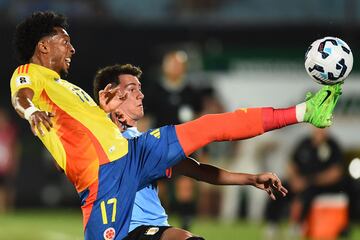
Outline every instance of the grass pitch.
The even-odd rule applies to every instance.
[[[79,240],[83,239],[82,220],[80,210],[56,210],[52,211],[46,210],[18,210],[12,213],[0,215],[0,240]],[[264,224],[257,224],[241,221],[235,223],[229,224],[217,220],[209,219],[196,219],[192,226],[192,232],[202,236],[207,240],[238,240],[245,239],[258,240],[266,239],[264,236]],[[346,239],[360,239],[360,228],[357,226],[352,229],[351,237]],[[169,223],[175,226],[179,226],[178,222],[176,218],[171,218]],[[275,239],[291,239],[285,237]],[[283,232],[286,227],[282,226]]]

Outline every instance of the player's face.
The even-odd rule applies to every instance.
[[[163,71],[166,76],[167,76],[166,80],[176,80],[180,78],[185,74],[186,70],[186,61],[187,57],[185,53],[184,53],[180,51],[178,52],[172,53],[166,56],[163,63]]]
[[[327,130],[325,129],[315,128],[313,131],[313,140],[315,144],[320,144],[324,142],[325,140],[326,142],[327,136]]]
[[[54,29],[56,33],[55,35],[49,36],[46,40],[49,48],[48,52],[48,56],[50,68],[58,73],[62,76],[67,75],[70,67],[72,55],[76,52],[70,42],[70,38],[68,34],[64,29],[59,27],[55,27]]]
[[[128,74],[124,74],[119,76],[118,78],[120,82],[119,87],[119,91],[127,95],[124,101],[118,108],[116,112],[122,116],[122,122],[126,121],[125,122],[129,125],[134,126],[138,120],[139,120],[144,116],[143,103],[144,96],[141,89],[141,84],[137,77]]]

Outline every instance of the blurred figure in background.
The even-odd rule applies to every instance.
[[[199,151],[199,159],[201,163],[206,163],[222,167],[223,168],[229,168],[231,162],[233,158],[235,147],[238,144],[234,142],[215,142],[206,146]],[[223,198],[223,186],[221,189],[217,186],[215,186],[199,182],[198,184],[199,188],[198,191],[198,195],[201,196],[198,200],[198,214],[202,216],[207,216],[218,217],[221,204]],[[217,95],[215,91],[211,86],[207,88],[202,89],[202,110],[200,113],[201,117],[206,114],[215,114],[225,112],[225,108]]]
[[[15,188],[14,183],[17,170],[18,162],[19,150],[17,142],[17,133],[16,128],[12,122],[7,111],[0,106],[0,213],[3,213],[12,208],[14,203],[15,197]]]
[[[266,202],[266,196],[253,190],[252,188],[245,187],[240,189],[232,186],[227,186],[222,191],[222,199],[220,209],[220,217],[222,221],[231,222],[237,221],[239,217],[244,217],[244,219],[254,222],[258,222],[262,220],[264,210]],[[236,171],[252,172],[265,171],[264,162],[265,160],[263,152],[264,140],[259,138],[249,139],[250,140],[235,143],[234,155],[232,161],[229,166],[230,169],[236,169]],[[265,142],[268,136],[264,136]]]
[[[147,109],[155,126],[162,126],[170,123],[175,124],[185,122],[195,118],[196,114],[201,111],[202,101],[201,92],[191,86],[187,80],[188,56],[185,51],[175,50],[166,53],[163,58],[162,67],[162,74],[159,80],[154,82],[147,90],[152,93],[150,99],[147,99],[146,104]]]
[[[146,94],[152,97],[145,100],[145,109],[152,122],[152,126],[162,126],[168,124],[179,124],[193,119],[198,115],[201,110],[202,104],[202,99],[201,92],[190,85],[186,76],[188,67],[188,54],[184,51],[177,50],[168,52],[163,56],[162,69],[162,75],[158,81],[151,85]],[[187,177],[179,176],[175,184],[176,191],[172,194],[168,192],[164,194],[164,185],[160,186],[160,193],[165,205],[168,204],[170,209],[177,210],[181,219],[181,228],[189,230],[191,221],[196,211],[195,195],[194,186],[194,182]],[[173,190],[175,186],[170,183],[169,190]],[[175,200],[171,199],[163,199],[172,195]]]
[[[311,136],[302,139],[295,148],[294,155],[289,167],[289,184],[290,190],[294,195],[290,209],[290,213],[291,221],[299,226],[305,223],[309,224],[309,214],[313,205],[314,199],[322,194],[335,193],[337,194],[344,191],[344,183],[343,156],[342,149],[339,144],[334,138],[330,136],[328,130],[324,129],[319,129],[313,128]],[[327,218],[324,216],[317,216],[320,217]],[[332,226],[328,226],[330,229]],[[308,228],[312,226],[307,226]]]

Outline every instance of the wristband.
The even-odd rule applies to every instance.
[[[30,116],[35,112],[37,111],[41,111],[39,109],[34,106],[30,106],[29,108],[25,109],[24,114],[25,119],[29,121]]]

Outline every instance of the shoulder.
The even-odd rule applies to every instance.
[[[23,88],[29,88],[37,92],[40,92],[44,85],[45,80],[49,74],[45,71],[50,71],[45,68],[46,67],[41,67],[35,64],[26,64],[18,66],[14,71],[14,72],[11,78],[10,85],[11,91],[13,95],[15,93],[19,90]]]
[[[30,68],[30,64],[25,64],[17,67],[14,71],[11,79],[11,83],[12,87],[17,88],[24,87],[27,85],[31,85],[31,79]]]
[[[29,73],[30,65],[31,64],[23,64],[25,65],[21,65],[16,68],[14,72],[14,73],[19,74],[27,74]]]
[[[31,77],[38,72],[39,72],[33,64],[25,64],[17,67],[14,71],[12,77],[12,79],[16,79],[18,84],[23,84],[29,82]]]
[[[327,142],[328,142],[328,143],[331,147],[332,148],[340,149],[341,148],[341,144],[340,143],[337,139],[330,137]]]
[[[297,145],[300,147],[312,145],[312,141],[311,137],[306,137],[304,138],[300,140],[299,140]]]
[[[29,75],[30,64],[23,64],[25,65],[21,65],[16,68],[13,73],[13,77],[14,76]]]

